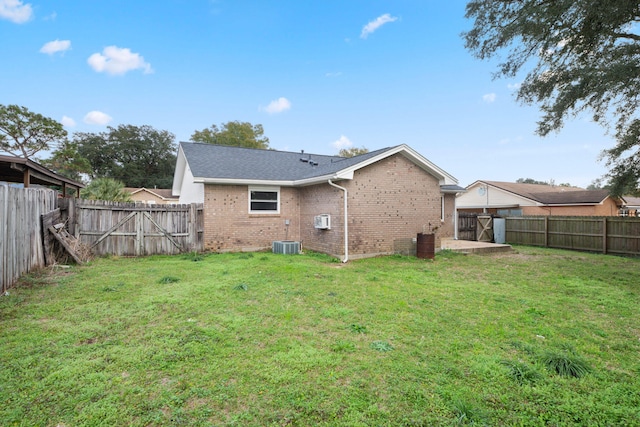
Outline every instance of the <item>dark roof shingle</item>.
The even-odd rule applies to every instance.
[[[232,179],[278,181],[292,181],[322,176],[334,173],[357,164],[390,149],[385,148],[351,158],[294,152],[235,147],[198,143],[184,143],[180,144],[191,169],[193,176],[200,178]]]

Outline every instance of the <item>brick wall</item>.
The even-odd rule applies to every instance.
[[[248,197],[248,186],[224,185],[205,185],[204,213],[205,217],[204,237],[205,249],[215,251],[249,251],[271,248],[273,240],[300,240],[300,222],[298,192],[292,188],[280,187],[280,193],[281,205],[279,214],[249,214]],[[290,222],[289,226],[284,225],[287,218]]]
[[[430,228],[441,227],[441,194],[438,180],[401,155],[397,154],[355,172],[354,179],[345,185],[349,191],[349,214],[350,256],[383,254],[394,253],[394,240],[413,238],[420,232],[428,232]]]
[[[349,252],[350,258],[394,253],[400,243],[416,237],[417,233],[429,230],[429,223],[433,227],[442,227],[448,233],[453,233],[453,223],[441,224],[441,195],[438,180],[425,172],[401,155],[396,155],[354,172],[354,180],[335,182],[348,190],[349,230]],[[343,231],[344,227],[343,200],[343,192],[326,184],[301,189],[301,234],[304,247],[342,257],[344,253]],[[331,213],[331,230],[317,230],[313,228],[313,216],[323,213]],[[447,197],[448,216],[452,218],[454,201],[454,197]]]
[[[336,256],[344,252],[343,232],[344,228],[344,206],[343,191],[331,186],[327,184],[299,188],[301,202],[300,215],[300,232],[303,248]],[[331,229],[327,230],[314,229],[314,216],[321,214],[331,214]],[[340,181],[335,183],[343,187],[346,182]]]
[[[445,212],[444,221],[442,221],[441,228],[438,233],[439,237],[452,238],[455,236],[455,210],[456,194],[445,194]]]
[[[356,171],[353,180],[339,181],[335,183],[348,189],[349,229],[349,250],[350,258],[392,253],[419,233],[438,227],[436,244],[439,248],[441,236],[453,236],[453,223],[454,195],[445,196],[445,222],[441,221],[441,194],[438,180],[401,155],[398,154]],[[281,213],[276,215],[258,215],[248,214],[248,186],[205,185],[205,248],[214,251],[269,249],[274,240],[294,240],[301,241],[303,249],[309,249],[341,257],[344,253],[343,231],[344,227],[343,199],[344,193],[326,183],[307,187],[293,188],[280,187]],[[320,230],[314,228],[314,215],[331,214],[331,230]],[[290,220],[287,234],[286,219]]]

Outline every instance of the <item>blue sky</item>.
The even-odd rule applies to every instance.
[[[535,107],[522,106],[514,100],[513,88],[519,81],[492,80],[496,62],[480,62],[465,51],[460,34],[472,24],[464,19],[465,1],[417,0],[158,0],[154,2],[74,0],[0,0],[0,104],[17,104],[62,122],[68,132],[101,132],[121,124],[147,125],[176,134],[176,141],[187,141],[194,131],[236,120],[262,125],[273,149],[335,155],[339,148],[354,146],[371,150],[406,143],[457,178],[464,187],[478,179],[504,181],[526,178],[585,186],[606,172],[605,164],[597,159],[602,150],[613,146],[613,140],[585,117],[574,118],[561,132],[542,139],[533,133],[540,114]]]

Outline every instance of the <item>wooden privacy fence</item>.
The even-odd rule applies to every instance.
[[[75,200],[75,233],[81,244],[85,245],[96,255],[137,256],[159,254],[175,254],[183,252],[203,250],[203,234],[204,224],[202,204],[179,205],[163,205],[123,203],[83,200]]]
[[[44,267],[45,263],[42,241],[41,215],[54,209],[56,205],[57,194],[54,190],[31,188],[18,188],[0,184],[0,283],[1,293],[5,293],[21,275],[39,267]]]
[[[640,218],[624,217],[566,217],[541,216],[537,217],[506,217],[506,242],[513,244],[519,244],[564,249],[568,249],[625,255],[640,255]]]

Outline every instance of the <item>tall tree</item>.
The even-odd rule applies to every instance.
[[[191,141],[219,145],[236,146],[250,148],[269,149],[269,139],[264,136],[264,130],[261,124],[253,125],[248,122],[231,121],[222,124],[220,128],[215,124],[208,128],[201,131],[195,131],[191,137]]]
[[[149,126],[120,125],[116,128],[108,127],[108,131],[97,134],[91,133],[75,133],[72,140],[77,145],[79,154],[90,162],[92,167],[91,178],[110,178],[121,181],[128,187],[149,187],[170,188],[172,184],[176,158],[176,151],[175,136],[167,131],[159,131]]]
[[[471,0],[466,7],[466,17],[473,20],[473,28],[463,35],[467,49],[480,59],[488,59],[506,51],[507,55],[498,66],[496,77],[514,78],[524,71],[524,79],[517,93],[517,99],[525,104],[538,104],[543,114],[536,131],[543,136],[562,128],[566,120],[584,112],[590,112],[594,120],[613,132],[617,140],[617,146],[602,153],[610,169],[609,174],[615,194],[637,189],[640,176],[640,121],[638,114],[640,91],[640,36],[637,25],[640,15],[640,0]]]
[[[37,113],[32,112],[25,107],[14,105],[0,105],[0,150],[18,157],[30,158],[39,151],[50,149],[50,145],[66,138],[67,132],[60,123],[52,119]]]
[[[78,181],[82,181],[82,175],[89,175],[92,171],[90,162],[79,154],[78,148],[78,144],[65,139],[53,152],[50,158],[38,160],[39,163],[59,174],[68,178]]]

